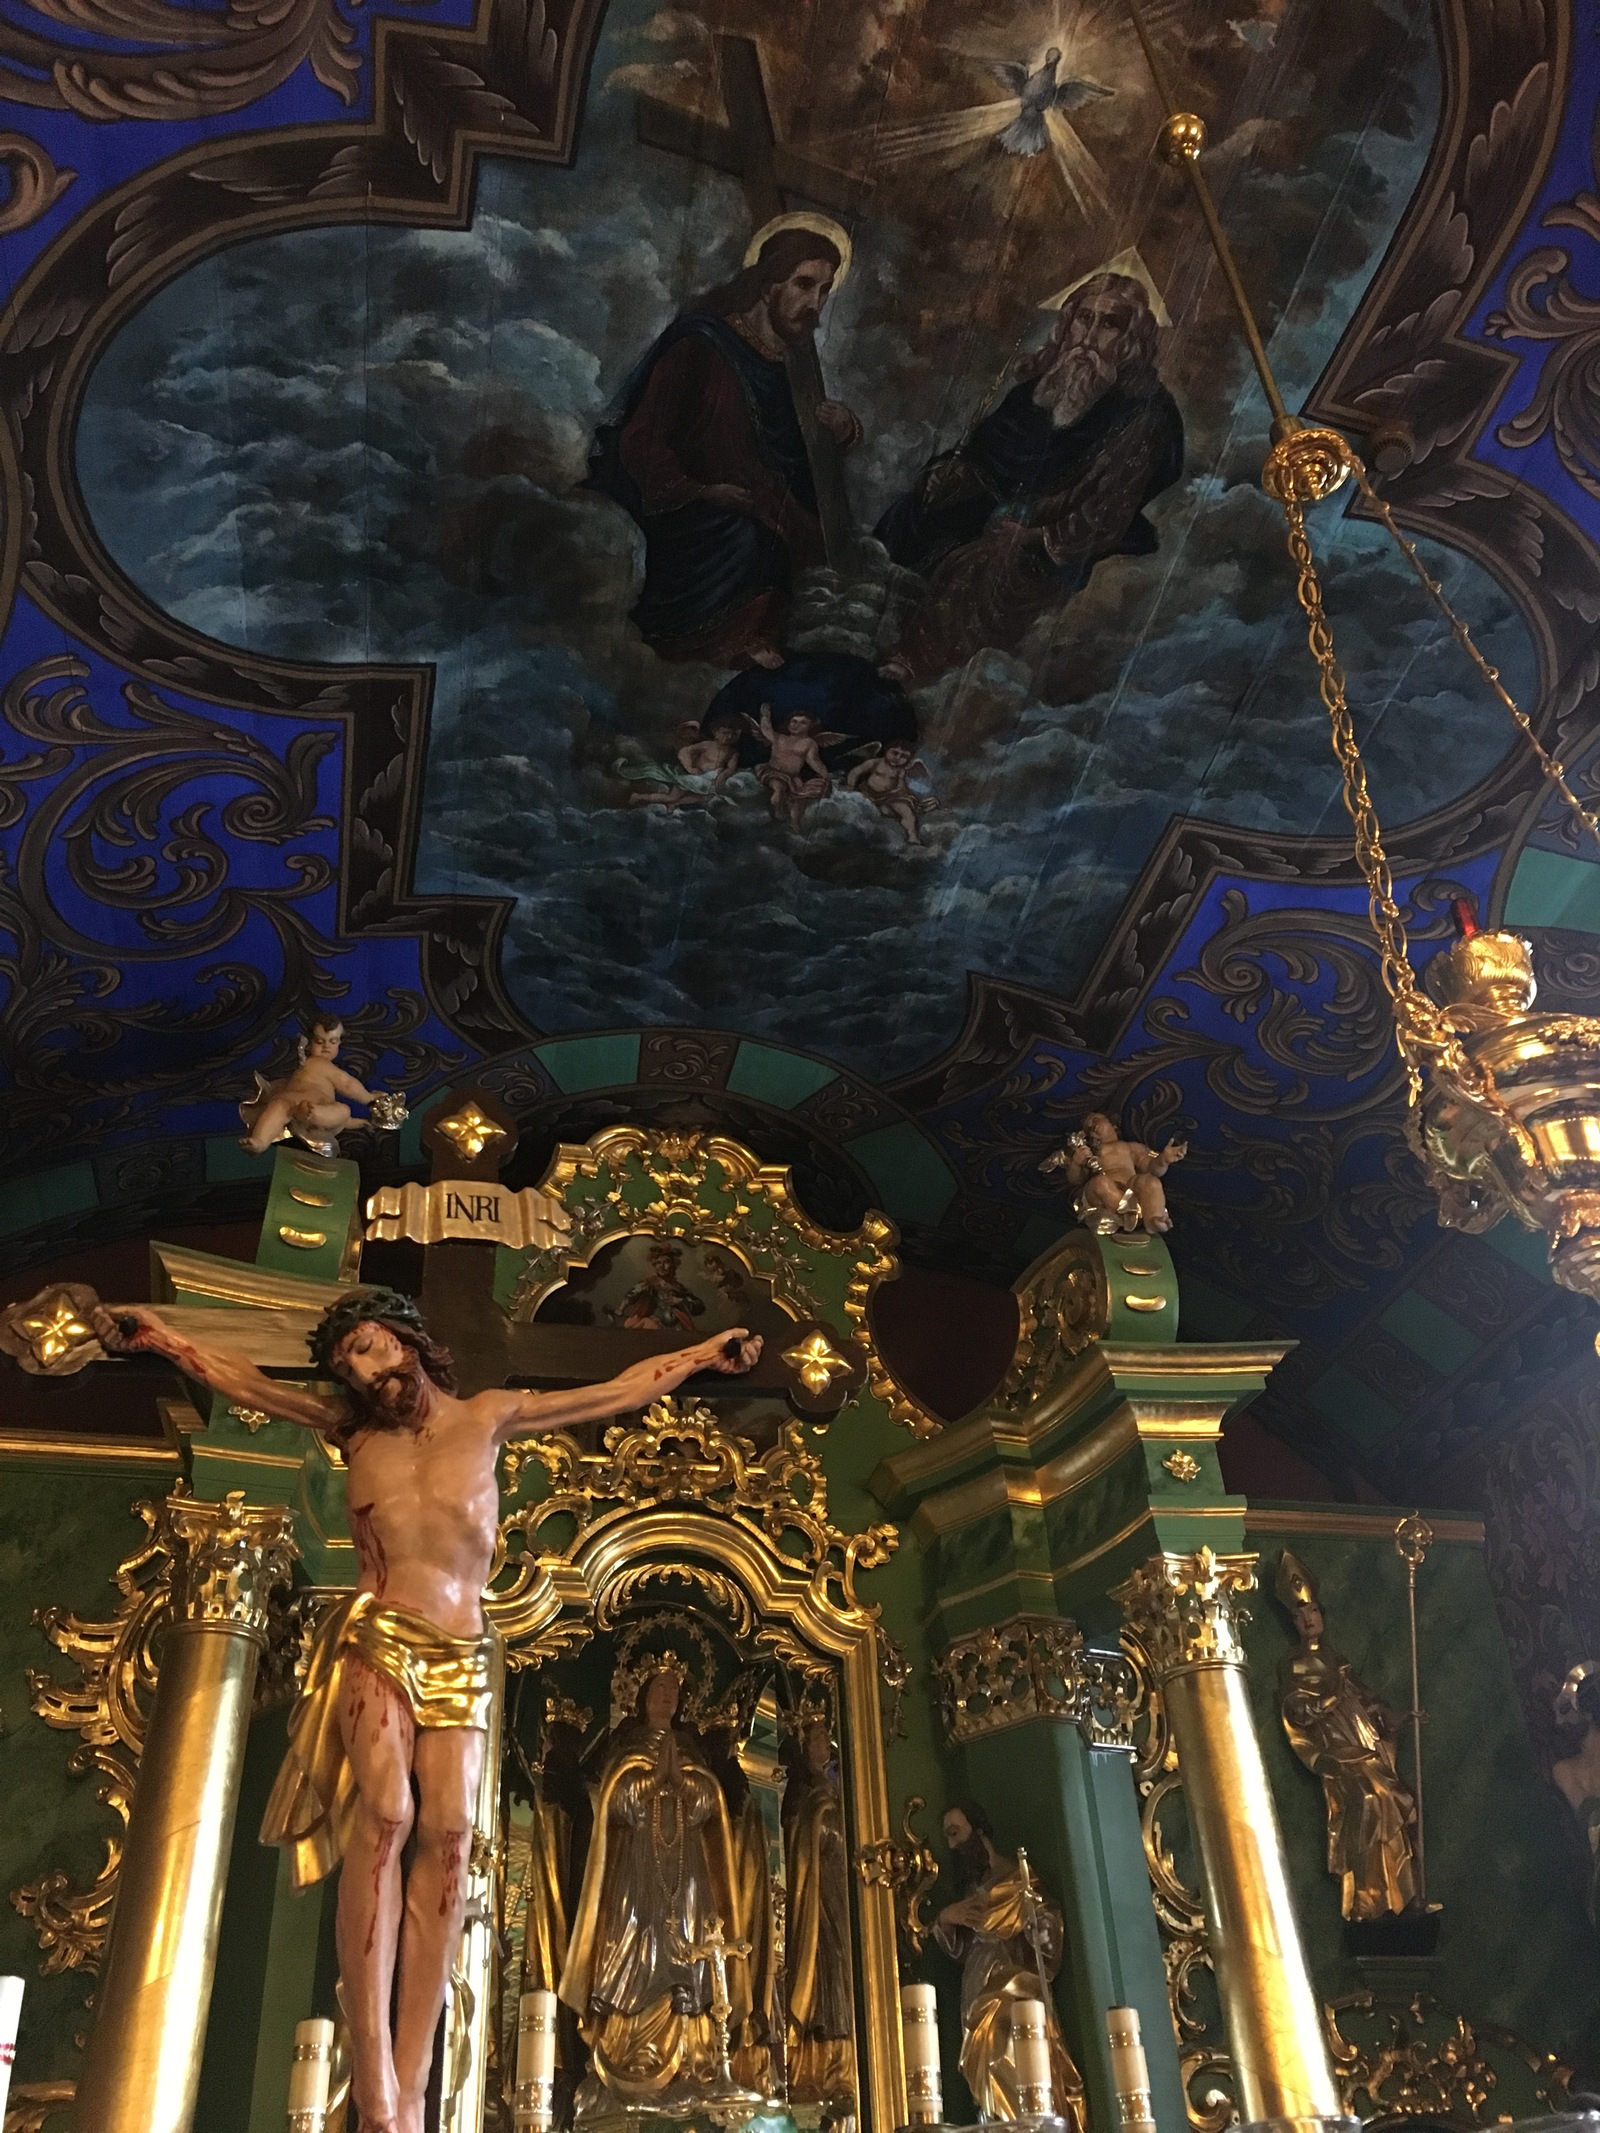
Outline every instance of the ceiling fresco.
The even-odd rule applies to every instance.
[[[6,1266],[41,1264],[83,1235],[244,1206],[257,1181],[234,1112],[308,1000],[340,1006],[359,1071],[416,1096],[475,1072],[524,1118],[523,1155],[622,1115],[712,1121],[791,1163],[819,1220],[886,1204],[915,1258],[1008,1281],[1065,1219],[1040,1159],[1091,1106],[1191,1144],[1171,1187],[1188,1331],[1298,1339],[1259,1414],[1346,1490],[1445,1487],[1574,1365],[1594,1329],[1514,1240],[1445,1238],[1403,1141],[1401,1082],[1277,512],[1257,486],[1268,418],[1187,192],[1150,152],[1161,112],[1120,0],[805,2],[469,0],[228,17],[223,67],[184,6],[48,3],[0,19],[0,86],[25,130],[0,137],[5,162],[0,702]],[[1385,443],[1383,492],[1506,683],[1586,784],[1600,615],[1600,218],[1593,138],[1600,65],[1589,14],[1550,0],[1155,0],[1146,12],[1166,65],[1210,125],[1209,171],[1289,402]],[[1547,999],[1588,1004],[1600,971],[1600,870],[1549,806],[1505,718],[1380,528],[1339,502],[1316,515],[1330,607],[1419,962],[1447,939],[1456,898],[1533,935]]]

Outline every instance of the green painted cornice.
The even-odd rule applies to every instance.
[[[1002,1394],[964,1422],[880,1462],[869,1486],[892,1517],[907,1522],[934,1559],[935,1617],[944,1636],[955,1636],[1022,1612],[1072,1614],[1088,1627],[1115,1616],[1105,1596],[1139,1562],[1156,1552],[1237,1551],[1244,1547],[1244,1499],[1225,1493],[1216,1449],[1227,1419],[1260,1391],[1284,1346],[1127,1345],[1095,1340],[1067,1365],[1046,1394],[1024,1405]]]

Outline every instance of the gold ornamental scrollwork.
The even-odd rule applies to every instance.
[[[1240,1632],[1250,1618],[1238,1597],[1255,1589],[1255,1553],[1218,1555],[1206,1546],[1190,1555],[1165,1554],[1151,1557],[1109,1596],[1121,1606],[1159,1682],[1181,1669],[1213,1665],[1244,1666],[1245,1655]]]
[[[898,1927],[913,1955],[920,1955],[931,1928],[922,1908],[939,1879],[939,1861],[924,1837],[913,1827],[914,1817],[926,1808],[926,1800],[920,1795],[910,1795],[906,1800],[902,1821],[902,1840],[887,1838],[859,1846],[855,1858],[857,1872],[864,1886],[884,1888],[893,1893]]]
[[[826,1475],[799,1422],[787,1422],[771,1450],[758,1454],[753,1439],[723,1431],[709,1407],[661,1399],[639,1421],[616,1424],[606,1432],[602,1451],[586,1452],[564,1432],[512,1441],[504,1457],[507,1484],[514,1485],[529,1462],[542,1466],[550,1478],[549,1492],[510,1514],[501,1527],[501,1554],[519,1544],[512,1583],[495,1589],[489,1608],[506,1633],[546,1562],[545,1529],[559,1522],[571,1535],[559,1554],[568,1558],[590,1532],[644,1506],[684,1503],[712,1510],[755,1533],[793,1567],[806,1569],[817,1598],[855,1620],[875,1620],[878,1609],[864,1607],[856,1591],[856,1573],[885,1563],[898,1545],[897,1527],[884,1521],[852,1535],[831,1523]]]
[[[98,1773],[97,1797],[127,1828],[158,1670],[154,1641],[172,1620],[187,1619],[243,1629],[266,1646],[269,1596],[288,1576],[293,1560],[292,1515],[285,1507],[252,1508],[236,1492],[220,1504],[196,1502],[179,1486],[168,1499],[134,1504],[148,1536],[114,1571],[120,1603],[109,1619],[93,1621],[52,1605],[35,1610],[34,1623],[79,1671],[77,1683],[62,1683],[40,1670],[28,1670],[32,1708],[47,1726],[81,1735],[66,1767],[74,1775]],[[11,1903],[33,1924],[43,1953],[41,1974],[99,1968],[124,1849],[121,1831],[107,1836],[104,1863],[92,1884],[80,1890],[60,1868],[11,1891]]]
[[[90,1620],[53,1605],[34,1610],[33,1622],[78,1670],[77,1683],[60,1683],[41,1670],[28,1669],[32,1709],[52,1729],[78,1732],[82,1741],[66,1765],[73,1775],[98,1774],[97,1798],[127,1827],[157,1669],[151,1646],[157,1629],[170,1618],[173,1555],[162,1503],[146,1501],[132,1507],[146,1527],[146,1540],[120,1563],[113,1576],[120,1598],[113,1615],[101,1621]],[[121,1830],[105,1839],[105,1857],[97,1878],[80,1890],[60,1868],[11,1891],[12,1906],[33,1924],[43,1953],[41,1973],[48,1976],[73,1969],[96,1971],[103,1951],[123,1850]]]
[[[69,2111],[77,2094],[75,2080],[12,2085],[4,2120],[4,2133],[40,2133],[52,2115]]]
[[[532,1667],[616,1618],[653,1584],[680,1570],[717,1613],[739,1613],[738,1593],[756,1626],[751,1642],[797,1668],[807,1683],[807,1705],[841,1721],[838,1735],[849,1816],[857,1844],[873,1858],[894,1844],[887,1790],[878,1608],[861,1600],[856,1576],[889,1560],[899,1537],[890,1523],[847,1533],[830,1516],[825,1472],[798,1422],[788,1422],[769,1451],[724,1428],[705,1405],[662,1399],[642,1417],[610,1427],[598,1452],[557,1433],[508,1445],[507,1462],[514,1483],[545,1476],[546,1492],[506,1514],[484,1605],[505,1640],[508,1667]],[[897,1883],[863,1882],[858,1905],[866,2018],[861,2042],[873,2122],[904,2124],[907,2110],[899,2011]],[[680,1654],[684,1611],[672,1609],[673,1641]]]
[[[513,1321],[531,1323],[544,1299],[575,1269],[588,1265],[607,1244],[641,1232],[724,1248],[769,1286],[774,1301],[799,1321],[829,1321],[835,1313],[820,1289],[812,1254],[848,1263],[841,1311],[865,1360],[868,1387],[896,1422],[920,1438],[935,1435],[943,1425],[898,1382],[878,1351],[870,1320],[870,1300],[878,1286],[898,1272],[895,1225],[873,1210],[854,1233],[831,1233],[813,1222],[794,1197],[787,1167],[761,1164],[745,1146],[725,1136],[695,1132],[652,1132],[623,1125],[597,1133],[585,1144],[562,1144],[538,1188],[561,1202],[572,1225],[571,1236],[531,1254],[507,1304]],[[827,1342],[828,1355],[817,1354],[817,1367],[837,1377],[838,1350]],[[599,1194],[580,1189],[591,1182],[601,1185]]]
[[[1443,2012],[1431,1996],[1419,1991],[1392,2003],[1363,1990],[1325,2003],[1324,2021],[1330,2057],[1345,2111],[1364,2118],[1429,2115],[1472,2126],[1504,2122],[1505,2104],[1495,2094],[1502,2078],[1495,2057],[1521,2063],[1531,2076],[1536,2099],[1551,2114],[1574,2109],[1570,2094],[1573,2070],[1554,2055],[1530,2046],[1509,2032]],[[1353,2033],[1358,2025],[1369,2033],[1359,2038]]]
[[[1079,1726],[1091,1747],[1132,1751],[1140,1688],[1132,1667],[1120,1653],[1091,1651],[1075,1622],[1059,1617],[1021,1615],[955,1639],[934,1668],[947,1736],[954,1746],[1039,1717],[1064,1719]]]

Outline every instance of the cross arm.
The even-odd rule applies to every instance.
[[[109,1354],[154,1355],[171,1362],[186,1375],[228,1400],[310,1428],[327,1431],[347,1419],[343,1403],[268,1377],[245,1354],[198,1339],[192,1339],[167,1324],[158,1310],[145,1306],[125,1305],[112,1308],[97,1307],[91,1316],[95,1333]]]
[[[607,1381],[548,1392],[505,1392],[503,1412],[496,1425],[497,1441],[543,1433],[643,1408],[674,1391],[697,1372],[709,1370],[728,1375],[748,1373],[760,1355],[763,1340],[740,1327],[666,1354],[645,1357]]]

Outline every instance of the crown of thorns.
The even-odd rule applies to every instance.
[[[374,1321],[427,1339],[427,1326],[414,1300],[390,1288],[375,1286],[354,1290],[329,1307],[306,1339],[312,1360],[323,1375],[334,1375],[333,1359],[341,1342],[360,1324]]]

